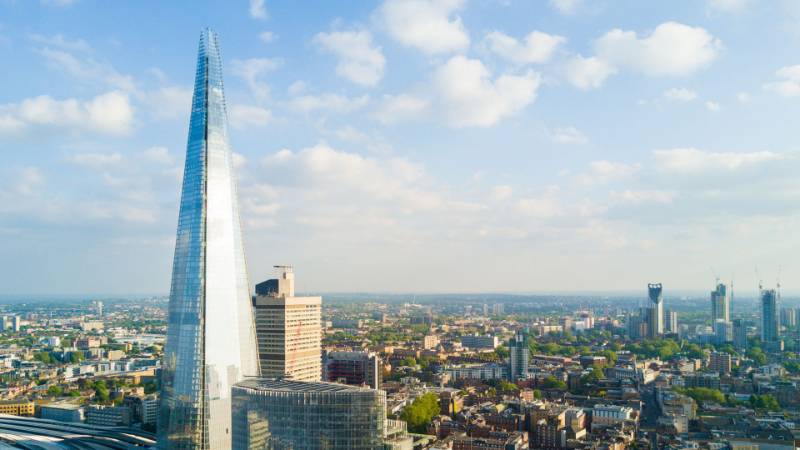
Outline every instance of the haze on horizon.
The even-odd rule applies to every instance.
[[[636,2],[450,0],[296,4],[288,1],[207,2],[199,9],[180,2],[98,5],[90,0],[5,1],[0,1],[0,52],[5,64],[0,105],[0,281],[3,294],[119,294],[168,291],[198,34],[206,25],[215,28],[222,42],[228,107],[251,284],[271,277],[273,264],[294,264],[300,291],[319,292],[643,292],[647,282],[664,282],[666,292],[709,292],[716,276],[734,282],[743,295],[754,292],[760,277],[771,288],[779,276],[786,292],[796,291],[800,186],[797,132],[792,120],[800,100],[800,4],[791,1],[741,0],[682,1],[659,5]]]

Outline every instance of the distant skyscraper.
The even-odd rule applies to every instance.
[[[713,325],[714,331],[715,340],[717,344],[723,344],[728,342],[732,342],[734,338],[733,333],[733,326],[732,322],[721,319],[717,319]]]
[[[793,308],[782,308],[780,312],[781,325],[789,329],[796,328],[797,324],[797,310]]]
[[[715,290],[711,292],[710,298],[711,302],[711,320],[712,326],[717,320],[721,319],[727,322],[730,321],[730,309],[729,298],[726,285],[721,283],[718,283]]]
[[[529,336],[528,331],[521,330],[516,332],[514,337],[509,340],[509,351],[510,355],[509,362],[509,375],[512,381],[519,379],[524,379],[528,378],[528,370],[530,357]]]
[[[279,272],[278,278],[265,281],[256,286],[256,296],[253,300],[261,373],[263,377],[283,377],[289,379],[305,381],[321,381],[321,297],[295,297],[293,268],[289,266],[276,266]]]
[[[761,337],[762,341],[768,343],[779,341],[779,309],[780,294],[774,289],[767,290],[761,290],[761,311],[762,315],[761,320]]]
[[[650,311],[648,319],[648,334],[650,338],[655,338],[664,334],[664,309],[662,289],[662,284],[659,283],[655,284],[648,284],[648,295],[650,303],[649,305]]]
[[[747,350],[747,328],[745,322],[741,319],[736,319],[732,321],[733,327],[733,343],[734,347],[738,350]]]
[[[231,448],[231,387],[246,376],[258,376],[255,336],[241,232],[232,153],[228,140],[226,106],[224,98],[220,50],[216,34],[207,29],[201,33],[192,106],[171,284],[166,344],[163,359],[161,395],[158,430],[159,448],[173,450],[225,450]]]
[[[669,333],[675,333],[675,334],[679,333],[678,315],[678,311],[669,310],[665,310],[665,331]]]

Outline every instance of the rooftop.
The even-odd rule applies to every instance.
[[[314,382],[300,381],[272,378],[254,378],[247,379],[236,384],[235,387],[238,387],[263,391],[307,392],[346,392],[373,391],[372,389],[335,383],[329,382]]]

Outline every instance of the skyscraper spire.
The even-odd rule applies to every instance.
[[[243,248],[231,149],[228,140],[226,108],[223,89],[221,58],[217,35],[207,28],[201,33],[174,257],[169,306],[168,326],[162,373],[162,394],[159,423],[159,447],[166,449],[203,449],[223,450],[231,448],[231,386],[247,375],[258,375],[257,355],[248,281]]]

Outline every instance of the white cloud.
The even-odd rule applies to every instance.
[[[50,47],[55,47],[63,50],[90,53],[92,50],[91,46],[83,39],[70,39],[61,34],[56,34],[52,36],[47,36],[39,34],[31,34],[30,39],[39,44]]]
[[[302,79],[294,82],[288,87],[287,92],[291,95],[297,95],[306,91],[308,87],[306,83]]]
[[[396,96],[388,95],[384,95],[377,109],[373,114],[376,119],[383,123],[388,124],[408,120],[417,119],[428,110],[430,104],[427,100],[408,94],[401,94]]]
[[[335,71],[338,75],[354,83],[366,86],[373,86],[378,83],[383,76],[384,68],[386,61],[379,47],[373,45],[371,32],[363,31],[345,31],[316,34],[315,40],[321,47],[337,56],[339,61]]]
[[[756,1],[752,0],[708,0],[708,7],[712,10],[727,13],[739,13],[748,9]]]
[[[160,146],[155,146],[147,149],[143,152],[143,154],[146,160],[159,164],[167,166],[172,166],[174,163],[174,159],[166,147]]]
[[[550,4],[561,14],[566,15],[570,15],[575,14],[582,5],[584,0],[550,0]]]
[[[499,185],[493,187],[491,192],[491,196],[494,200],[498,201],[502,201],[507,199],[511,197],[514,191],[512,187],[508,185]]]
[[[585,90],[593,89],[602,86],[606,79],[617,72],[616,68],[605,61],[596,57],[584,57],[580,55],[575,55],[567,61],[564,67],[565,76],[569,82],[580,89]]]
[[[742,91],[736,94],[736,98],[738,102],[743,103],[748,103],[751,99],[751,95],[747,92]]]
[[[550,132],[551,139],[554,143],[561,144],[585,144],[588,142],[588,138],[579,130],[572,126],[556,128]]]
[[[635,32],[617,29],[611,30],[594,42],[598,57],[617,67],[631,69],[653,76],[686,76],[710,65],[716,58],[722,48],[722,43],[703,28],[689,26],[675,22],[666,22],[657,26],[649,36],[639,38]]]
[[[289,107],[294,110],[305,113],[316,111],[325,110],[340,113],[349,113],[361,109],[369,103],[369,96],[365,95],[358,97],[348,97],[337,94],[328,93],[319,95],[306,95],[293,98],[289,103]]]
[[[492,31],[485,37],[484,42],[488,49],[501,57],[520,65],[531,64],[539,64],[549,61],[557,48],[566,41],[565,37],[534,31],[525,36],[522,42],[499,31]]]
[[[271,31],[264,31],[259,34],[259,39],[264,43],[270,43],[277,39],[277,35]]]
[[[26,99],[17,104],[0,105],[0,132],[4,129],[8,131],[20,131],[26,128],[40,126],[68,127],[74,129],[110,134],[125,134],[131,130],[133,119],[133,108],[130,103],[128,95],[119,91],[112,91],[97,96],[87,101],[80,101],[76,99],[57,100],[46,95]]]
[[[70,157],[71,161],[77,164],[95,169],[101,169],[113,166],[119,166],[123,161],[123,156],[119,153],[110,153],[106,154],[102,153],[78,153],[80,154],[75,154]]]
[[[273,119],[271,111],[262,107],[251,105],[234,104],[230,106],[230,122],[234,128],[243,128],[264,126],[270,123]]]
[[[64,50],[45,47],[37,50],[40,55],[45,59],[47,65],[55,69],[63,72],[71,76],[84,83],[95,83],[99,82],[118,89],[130,92],[135,90],[135,83],[133,77],[121,74],[110,64],[99,62],[90,57],[80,58]]]
[[[140,100],[146,105],[150,113],[157,119],[186,119],[189,115],[191,107],[192,91],[189,87],[173,86],[165,86],[153,90],[140,92],[138,95]]]
[[[268,14],[266,9],[264,0],[249,0],[249,13],[252,18],[256,19],[260,19],[262,20],[267,18]]]
[[[44,183],[44,176],[39,168],[32,167],[25,167],[19,170],[17,175],[18,175],[12,188],[13,192],[24,195],[29,195],[31,194]]]
[[[594,185],[629,180],[641,170],[641,164],[635,163],[631,164],[604,160],[589,162],[589,170],[585,173],[578,175],[574,177],[578,183],[589,186]]]
[[[671,88],[662,94],[664,98],[670,101],[677,102],[691,102],[697,98],[697,93],[691,89],[683,88]]]
[[[262,80],[265,74],[276,69],[282,65],[281,61],[277,59],[265,58],[252,58],[243,60],[233,60],[231,63],[231,70],[233,74],[243,79],[257,99],[262,100],[269,98],[270,90],[269,85]]]
[[[706,101],[705,105],[708,111],[717,112],[721,110],[721,108],[720,104],[714,101],[708,100],[710,101]]]
[[[771,82],[764,85],[764,89],[777,93],[782,96],[787,97],[795,97],[800,95],[800,64],[796,65],[783,67],[776,72],[777,81]]]
[[[379,17],[391,37],[401,44],[415,48],[427,54],[436,54],[463,51],[469,46],[470,39],[461,19],[455,13],[464,6],[464,0],[386,0],[380,8]]]
[[[627,190],[620,192],[612,192],[612,198],[631,204],[654,203],[666,204],[667,203],[672,203],[676,196],[676,192],[672,191],[654,190]]]
[[[451,126],[458,127],[476,126],[487,127],[495,124],[505,117],[512,115],[534,102],[541,80],[538,73],[529,71],[522,75],[503,75],[493,80],[487,67],[479,60],[459,56],[455,56],[437,69],[433,77],[433,86],[440,99],[445,119]]]
[[[654,150],[653,155],[657,167],[661,170],[672,172],[692,173],[707,170],[725,170],[734,171],[771,161],[783,160],[787,157],[781,154],[767,151],[747,152],[710,152],[692,148],[678,148],[674,149]]]

